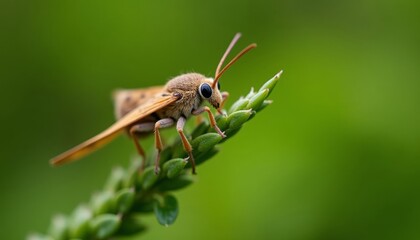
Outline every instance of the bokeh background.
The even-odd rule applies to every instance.
[[[1,150],[0,173],[0,235],[2,239],[21,239],[33,231],[45,232],[52,215],[62,212],[68,214],[79,203],[88,200],[92,192],[101,188],[112,167],[127,164],[136,151],[127,137],[122,137],[82,161],[60,168],[51,168],[48,162],[50,158],[102,130],[114,121],[110,92],[116,88],[135,88],[163,84],[171,77],[185,72],[196,71],[211,76],[224,50],[235,33],[239,31],[244,34],[235,52],[253,41],[260,46],[245,57],[226,73],[221,81],[222,89],[230,91],[233,100],[247,93],[252,86],[258,87],[282,68],[286,71],[271,97],[275,103],[246,125],[239,134],[221,146],[222,150],[218,155],[198,168],[197,182],[188,188],[176,193],[180,204],[180,214],[175,224],[167,228],[159,225],[152,214],[143,219],[150,229],[138,239],[285,239],[289,240],[332,239],[420,239],[420,81],[420,5],[418,1],[312,1],[308,0],[238,1],[131,1],[36,1],[1,0],[0,5],[0,57]]]

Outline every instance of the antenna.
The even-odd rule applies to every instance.
[[[221,70],[220,69],[222,66],[227,56],[241,36],[241,34],[237,33],[229,45],[227,49],[223,55],[216,69],[215,76],[212,86],[213,90],[217,85],[217,83],[220,78],[224,72],[228,69],[239,59],[246,53],[257,46],[255,43],[249,45],[245,48],[239,53]]]

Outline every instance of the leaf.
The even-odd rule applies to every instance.
[[[117,213],[125,213],[129,211],[132,206],[134,201],[135,196],[135,192],[134,188],[130,188],[132,189],[123,189],[119,191],[116,195],[116,200],[115,198],[116,205],[116,209]]]
[[[169,179],[173,178],[177,176],[181,173],[188,161],[189,160],[181,158],[177,158],[167,161],[163,166],[163,170],[166,175]]]
[[[119,227],[121,222],[121,217],[117,215],[109,214],[104,214],[96,217],[91,221],[90,225],[94,238],[99,239],[104,239],[109,237],[118,230]]]
[[[146,168],[142,174],[141,177],[141,185],[144,190],[146,190],[152,187],[155,182],[157,181],[159,176],[155,174],[154,167],[155,166],[151,166],[147,168]]]
[[[119,229],[117,233],[117,236],[130,236],[144,231],[147,229],[145,225],[141,223],[139,219],[133,216],[127,216],[129,217],[124,217],[121,224]]]
[[[217,126],[223,131],[228,127],[227,124],[227,117],[224,115],[217,115],[215,118]],[[198,137],[199,136],[195,136],[194,138]]]
[[[89,221],[92,217],[93,216],[92,212],[88,207],[84,205],[80,205],[73,213],[73,214],[69,222],[69,234],[70,238],[85,238],[88,233],[89,229]]]
[[[267,94],[267,98],[269,94],[270,94],[276,85],[283,71],[281,71],[278,73],[272,78],[265,83],[263,85],[259,90],[259,92],[260,92],[265,89],[268,89],[269,91],[268,95]]]
[[[48,234],[52,237],[57,240],[64,240],[67,238],[68,220],[66,216],[59,214],[61,215],[57,215],[53,218],[52,223],[48,232]]]
[[[271,104],[272,104],[273,101],[271,100],[264,100],[260,107],[255,111],[259,112],[264,109]]]
[[[245,98],[241,98],[235,102],[231,107],[228,112],[231,113],[232,113],[239,110],[244,110],[247,106],[249,102],[249,99]]]
[[[164,192],[167,191],[172,191],[181,189],[189,185],[194,181],[192,176],[191,175],[187,175],[183,174],[185,175],[180,175],[174,178],[170,179],[165,179],[161,181],[157,187],[158,191]]]
[[[231,131],[235,129],[240,128],[249,118],[252,114],[252,110],[251,109],[249,110],[240,110],[230,114],[228,118],[229,126],[228,130]],[[227,136],[229,136],[228,134]]]
[[[222,138],[218,133],[208,133],[198,137],[191,142],[191,144],[193,148],[193,154],[197,154],[204,153],[211,149],[212,148],[223,139]]]
[[[97,215],[104,213],[113,211],[114,209],[115,202],[114,201],[114,196],[113,192],[109,191],[106,191],[100,192],[94,195],[91,200],[91,206],[94,214]]]
[[[257,93],[251,98],[250,99],[247,107],[245,108],[254,110],[259,108],[263,102],[267,97],[269,93],[269,89],[265,89]]]
[[[122,184],[123,184],[124,178],[126,174],[125,170],[121,167],[117,167],[113,169],[111,174],[105,186],[105,189],[113,191],[116,191],[121,188]]]
[[[165,195],[160,199],[156,200],[154,206],[154,210],[156,217],[158,221],[161,225],[168,226],[172,224],[176,220],[178,213],[178,205],[177,201],[175,197],[171,195]]]

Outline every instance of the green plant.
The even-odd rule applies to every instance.
[[[159,223],[166,226],[171,224],[176,220],[178,213],[178,205],[175,197],[170,192],[186,187],[193,182],[193,177],[188,169],[190,166],[180,140],[176,140],[173,144],[167,146],[161,153],[161,172],[156,176],[153,165],[146,167],[144,171],[140,171],[141,160],[134,160],[127,170],[120,167],[114,169],[111,174],[102,191],[92,197],[89,204],[82,204],[77,207],[70,216],[59,215],[54,217],[46,235],[38,234],[32,234],[27,238],[31,240],[41,240],[51,239],[55,240],[74,239],[104,239],[113,236],[123,236],[137,234],[145,230],[145,226],[138,220],[138,215],[141,214],[154,212]],[[225,115],[218,115],[216,119],[220,129],[226,133],[227,137],[223,138],[212,129],[207,122],[202,122],[194,128],[190,136],[196,163],[198,165],[211,158],[219,151],[216,145],[222,143],[236,134],[241,128],[243,124],[251,119],[260,111],[271,103],[267,98],[275,86],[282,72],[270,79],[256,92],[252,89],[246,96],[242,97],[233,104]]]

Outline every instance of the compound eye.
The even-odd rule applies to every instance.
[[[211,97],[212,93],[212,89],[210,85],[206,83],[202,83],[204,84],[201,84],[199,88],[199,92],[202,97],[207,99]]]
[[[220,82],[217,82],[217,87],[219,91],[220,89]]]

